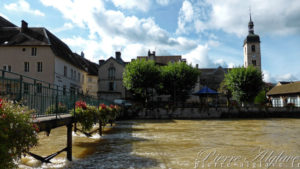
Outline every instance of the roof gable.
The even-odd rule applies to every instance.
[[[300,93],[300,81],[296,82],[295,82],[287,84],[276,86],[272,88],[268,93],[267,91],[267,95],[276,95],[289,94],[293,94]]]

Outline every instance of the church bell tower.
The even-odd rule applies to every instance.
[[[248,24],[248,34],[244,42],[243,49],[244,47],[244,66],[245,68],[251,65],[261,71],[261,57],[260,42],[260,38],[258,35],[254,34],[254,24],[251,17],[251,12],[250,15],[250,20]]]

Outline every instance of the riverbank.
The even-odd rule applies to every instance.
[[[248,118],[300,118],[300,108],[287,108],[259,107],[239,108],[241,107],[232,108],[222,107],[224,108],[208,107],[202,107],[198,108],[180,108],[166,109],[162,108],[148,109],[141,109],[138,111],[128,111],[127,114],[123,114],[123,119],[169,119],[213,119]]]

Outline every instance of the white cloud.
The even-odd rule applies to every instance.
[[[46,15],[42,12],[38,10],[31,9],[30,4],[24,0],[20,0],[16,3],[5,4],[4,6],[5,8],[6,9],[11,11],[24,12],[28,13],[39,16],[44,16]]]
[[[73,38],[63,38],[62,41],[63,41],[67,44],[71,46],[75,47],[79,50],[73,51],[80,54],[82,50],[85,54],[85,57],[88,59],[97,63],[99,58],[98,57],[94,57],[98,55],[99,50],[101,50],[102,45],[98,42],[94,40],[89,39],[85,39],[81,37],[75,36],[71,37]]]
[[[187,0],[185,0],[183,3],[181,8],[179,12],[178,23],[178,27],[176,31],[177,34],[184,33],[188,32],[187,31],[186,24],[191,22],[193,21],[194,13],[194,12],[191,2]]]
[[[149,0],[112,0],[112,1],[116,7],[118,7],[124,9],[137,9],[141,11],[145,11],[144,12],[148,11],[151,5],[151,1]]]
[[[170,2],[170,0],[156,0],[156,4],[157,3],[160,5],[165,6],[169,4]]]
[[[72,29],[74,27],[72,23],[63,23],[65,24],[61,27],[53,29],[53,32],[56,33],[68,30]]]
[[[251,5],[252,16],[255,26],[255,31],[259,34],[265,33],[268,34],[284,35],[291,34],[300,33],[300,0],[291,0],[287,2],[286,0],[273,0],[271,4],[269,1],[253,0],[238,1],[236,0],[228,0],[224,1],[218,0],[205,0],[201,1],[192,1],[193,17],[193,21],[185,23],[180,10],[178,22],[178,30],[184,30],[184,27],[192,27],[195,29],[189,29],[184,31],[196,31],[197,33],[212,29],[215,30],[222,30],[227,33],[231,33],[241,37],[245,36],[247,33],[247,25],[249,21],[249,8]]]
[[[276,83],[280,81],[296,81],[300,79],[298,78],[296,78],[296,76],[290,73],[277,75],[272,75],[269,71],[263,70],[264,80],[266,82]]]

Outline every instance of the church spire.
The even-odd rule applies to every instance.
[[[248,28],[249,34],[254,34],[254,24],[252,20],[251,13],[251,8],[249,13],[250,17],[250,20],[248,24]]]

